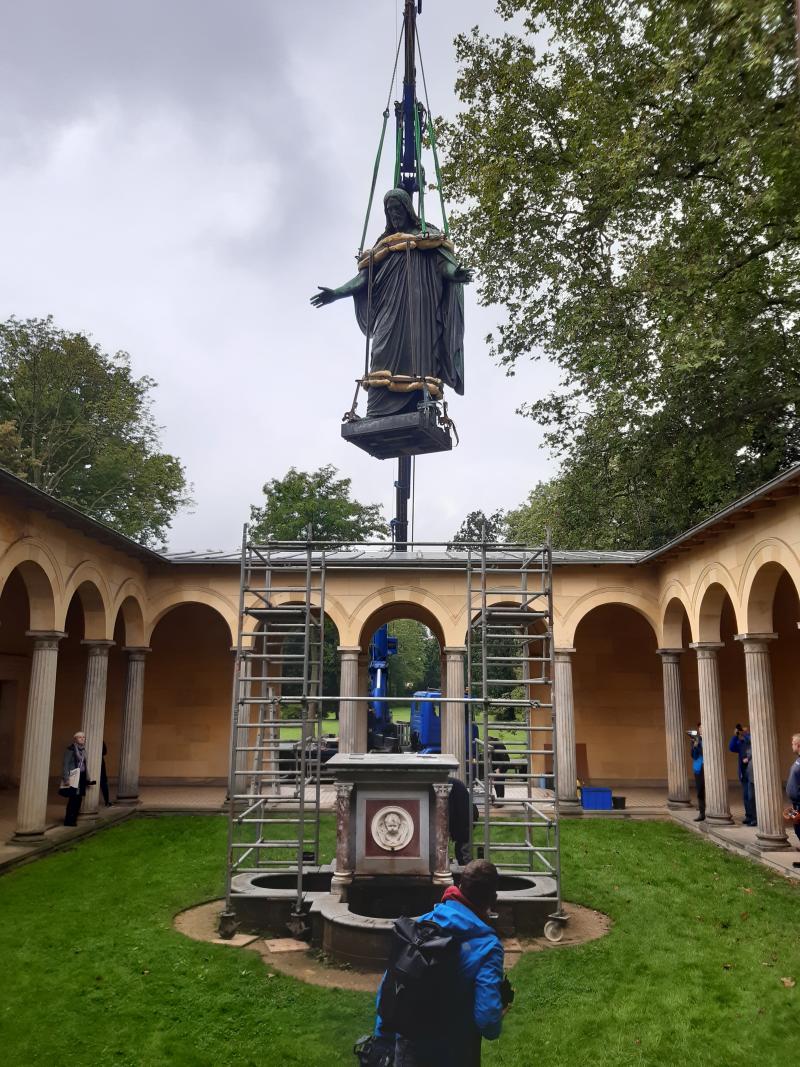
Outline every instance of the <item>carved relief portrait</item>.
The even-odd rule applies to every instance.
[[[408,812],[402,808],[393,806],[385,806],[375,813],[371,823],[371,833],[374,840],[383,850],[393,852],[403,849],[412,839],[414,832],[414,821]]]

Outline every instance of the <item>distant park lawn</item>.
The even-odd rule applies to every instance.
[[[171,927],[175,912],[221,894],[226,822],[218,816],[135,818],[0,878],[0,958],[3,962],[3,995],[0,1009],[3,1061],[9,1065],[93,1063],[129,1065],[355,1065],[352,1041],[370,1028],[374,1009],[369,995],[312,987],[269,972],[259,957],[244,951],[189,941]],[[719,850],[670,822],[568,821],[563,828],[563,866],[567,899],[608,912],[615,923],[608,937],[581,947],[539,952],[524,957],[511,974],[518,995],[499,1042],[484,1045],[484,1064],[554,1067],[610,1065],[776,1065],[796,1061],[800,987],[786,988],[781,979],[800,979],[799,888],[749,862]],[[333,847],[331,819],[326,817],[322,838],[328,853]]]

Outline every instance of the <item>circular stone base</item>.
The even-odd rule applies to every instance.
[[[280,973],[317,986],[372,992],[376,992],[381,975],[375,972],[367,973],[336,965],[327,959],[323,953],[287,938],[276,939],[240,934],[230,941],[223,941],[218,936],[219,917],[224,907],[224,900],[214,900],[176,914],[174,925],[179,932],[192,939],[257,952],[271,973]],[[567,948],[598,939],[609,932],[612,920],[604,914],[575,904],[563,903],[563,910],[568,919],[562,940],[555,945],[543,937],[523,937],[504,940],[506,970],[512,969],[523,953]]]

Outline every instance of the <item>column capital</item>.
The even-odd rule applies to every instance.
[[[778,633],[743,633],[734,635],[734,640],[743,644],[745,653],[757,651],[763,651],[757,647],[761,645],[765,646],[764,652],[767,644],[778,639]]]
[[[153,650],[147,646],[123,646],[122,651],[128,654],[129,658],[133,660],[143,660],[147,654]]]
[[[448,656],[466,656],[467,650],[466,646],[445,646],[442,651]]]
[[[68,636],[65,631],[30,630],[25,632],[25,636],[34,640],[36,647],[45,648],[56,648],[60,640]]]
[[[690,648],[696,651],[698,658],[716,658],[716,654],[718,650],[724,647],[724,642],[710,642],[696,642],[690,643]]]
[[[99,639],[82,639],[80,642],[81,645],[87,647],[90,655],[107,655],[112,647],[116,644],[113,640]]]
[[[356,658],[363,652],[361,646],[343,646],[339,645],[337,648],[337,652],[343,657],[352,657]]]
[[[686,649],[682,648],[657,648],[656,653],[668,662],[678,662],[680,655],[684,653]]]
[[[573,647],[556,647],[554,650],[554,656],[562,661],[562,662],[569,661],[571,657],[577,650]]]

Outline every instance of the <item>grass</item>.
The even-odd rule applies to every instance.
[[[371,1027],[371,996],[308,986],[268,971],[259,958],[246,952],[189,941],[171,928],[175,911],[221,894],[225,825],[220,817],[175,817],[133,819],[0,878],[0,951],[4,977],[0,1021],[4,1061],[13,1065],[67,1063],[74,1059],[124,1065],[353,1065],[352,1040]],[[694,1065],[782,1064],[795,1057],[800,988],[784,988],[782,977],[800,978],[799,889],[763,868],[719,850],[671,823],[568,821],[562,831],[566,898],[610,913],[615,923],[607,938],[579,947],[524,956],[511,975],[518,995],[499,1042],[484,1045],[484,1065],[495,1065]],[[331,820],[324,820],[325,849],[332,849]]]

